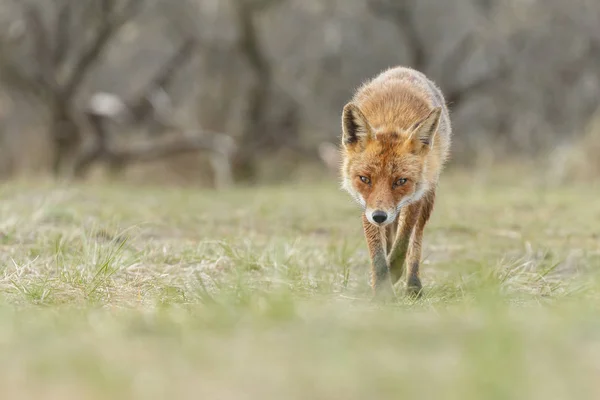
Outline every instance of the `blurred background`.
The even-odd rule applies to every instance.
[[[225,186],[239,183],[278,182],[293,179],[308,169],[313,176],[334,175],[341,109],[360,83],[389,67],[402,63],[427,73],[444,91],[453,116],[454,138],[451,167],[490,167],[501,163],[537,160],[543,171],[557,181],[575,178],[594,179],[600,174],[600,2],[594,0],[102,0],[0,0],[0,178],[5,179],[33,175],[54,176],[61,179],[90,179],[99,175],[148,182]]]

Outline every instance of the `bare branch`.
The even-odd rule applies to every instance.
[[[130,0],[121,12],[117,16],[113,15],[102,23],[96,35],[85,48],[77,61],[72,74],[66,83],[62,93],[64,97],[68,99],[72,97],[86,76],[94,62],[100,57],[112,38],[119,32],[120,28],[124,25],[140,11],[143,0]]]
[[[35,81],[47,87],[50,91],[55,92],[57,89],[57,83],[55,80],[55,76],[52,61],[52,52],[49,40],[48,32],[44,25],[43,21],[38,9],[30,5],[25,11],[25,16],[27,24],[32,33],[35,51],[37,55],[37,68]]]
[[[503,60],[499,65],[486,73],[473,80],[466,85],[459,87],[450,88],[446,89],[446,99],[447,103],[455,106],[464,100],[466,96],[485,87],[496,83],[507,77],[510,71],[509,65]],[[454,74],[461,69],[466,61],[470,59],[477,47],[477,35],[474,31],[469,34],[465,35],[445,61],[442,70],[448,74]],[[453,80],[448,76],[443,76],[442,82],[450,82]]]
[[[69,48],[71,44],[70,32],[70,28],[72,16],[72,9],[70,4],[65,1],[60,6],[56,22],[55,45],[52,58],[53,66],[55,71],[63,64],[67,56]]]
[[[258,43],[258,35],[253,18],[257,8],[247,6],[245,2],[237,2],[237,7],[235,8],[237,24],[240,31],[238,38],[238,47],[259,79],[266,79],[271,73],[269,64]]]
[[[192,56],[197,46],[196,38],[189,37],[183,41],[171,58],[166,61],[164,65],[160,68],[156,74],[134,99],[129,102],[129,108],[134,118],[135,122],[141,122],[149,115],[152,110],[152,102],[149,100],[153,93],[160,89],[168,87],[170,83],[175,76],[178,69],[188,61]]]

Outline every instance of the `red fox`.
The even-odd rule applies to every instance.
[[[372,285],[375,295],[393,295],[393,286],[403,275],[406,263],[406,287],[409,295],[420,295],[422,288],[419,273],[423,232],[432,212],[439,177],[449,155],[451,139],[451,126],[449,113],[441,90],[421,72],[405,67],[395,67],[385,71],[359,88],[350,102],[342,110],[342,186],[363,208],[362,222],[371,260],[372,276]]]

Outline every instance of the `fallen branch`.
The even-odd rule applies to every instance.
[[[191,136],[187,136],[172,138],[168,138],[165,140],[155,140],[149,143],[139,144],[126,149],[120,149],[109,152],[109,157],[120,164],[129,164],[155,161],[177,155],[202,151],[216,152],[227,157],[233,150],[230,146],[228,136],[221,134],[218,136],[209,136],[204,132],[198,132]]]
[[[219,133],[205,131],[191,132],[175,137],[165,137],[161,139],[155,139],[149,142],[135,145],[120,149],[111,145],[106,124],[111,120],[108,116],[100,115],[93,111],[88,111],[87,116],[91,126],[94,138],[94,142],[90,148],[83,152],[75,163],[73,174],[75,178],[83,178],[94,163],[104,162],[113,170],[120,170],[131,164],[138,163],[150,162],[179,155],[205,151],[209,152],[211,156],[211,161],[215,174],[217,185],[221,187],[231,185],[233,181],[231,174],[231,159],[236,149],[235,142],[230,136]]]

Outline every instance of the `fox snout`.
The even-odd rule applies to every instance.
[[[379,224],[384,223],[387,219],[387,213],[384,211],[379,210],[375,210],[372,214],[372,217],[375,222]]]
[[[385,226],[393,222],[396,218],[396,214],[395,210],[390,211],[386,211],[381,209],[368,209],[364,212],[369,222],[377,226]]]

